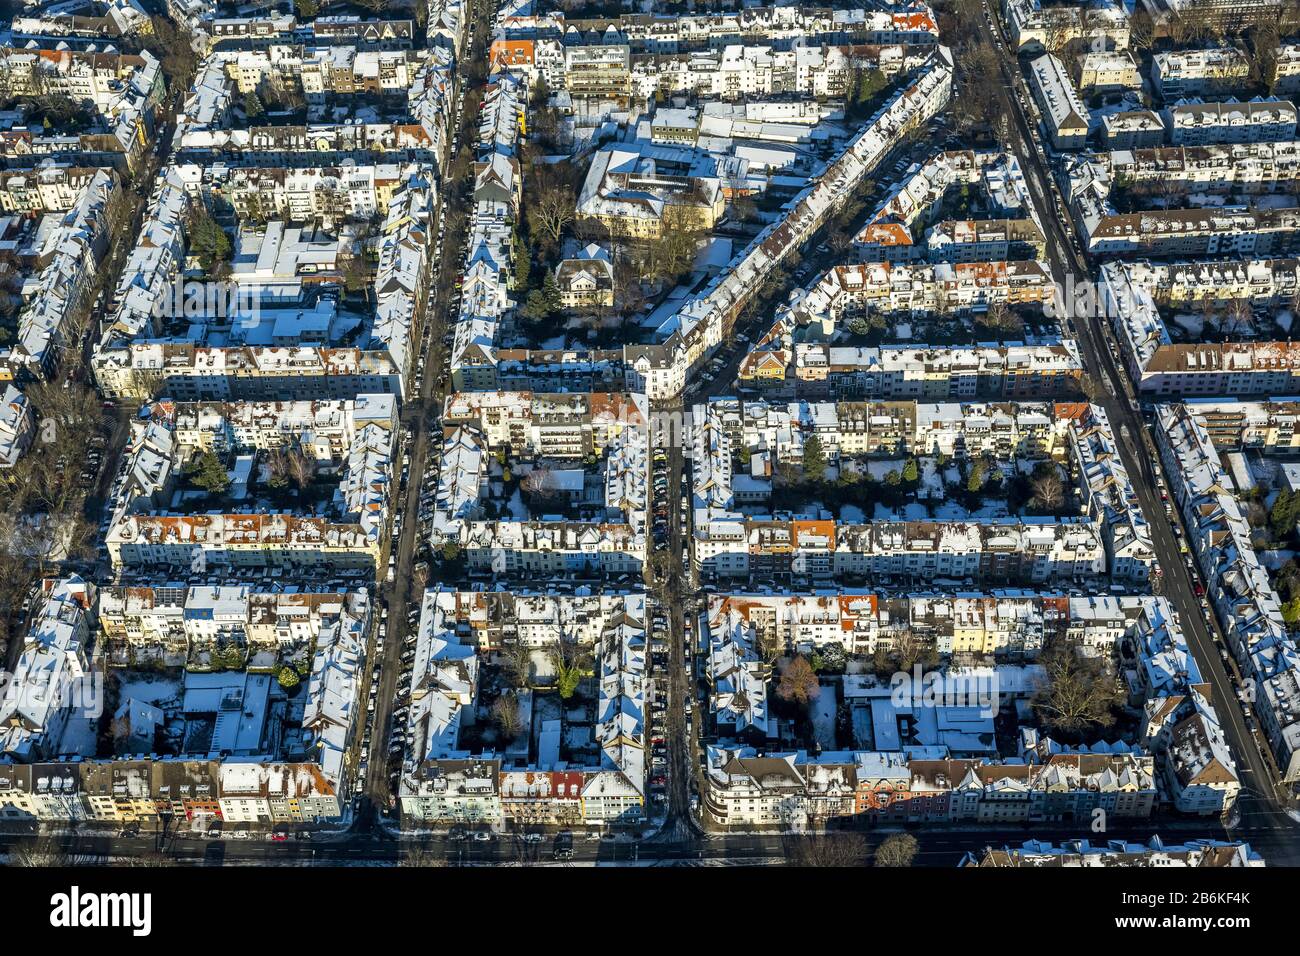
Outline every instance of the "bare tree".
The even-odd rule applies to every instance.
[[[522,728],[522,724],[518,700],[514,693],[503,693],[493,702],[491,710],[493,720],[504,737],[510,740],[514,739]]]
[[[801,655],[797,655],[787,665],[781,673],[776,690],[777,695],[783,700],[794,701],[800,704],[807,704],[819,696],[821,688],[815,672],[807,660]]]
[[[988,303],[988,307],[983,317],[983,324],[990,328],[1003,332],[1016,334],[1024,330],[1024,322],[1019,313],[1009,307],[1005,301],[999,300],[993,300]]]
[[[54,837],[49,835],[42,835],[18,841],[10,848],[8,865],[14,867],[65,867],[73,864],[72,857]]]
[[[877,867],[910,867],[918,851],[918,844],[916,838],[909,833],[897,833],[891,835],[884,840],[876,850],[873,864]]]
[[[866,842],[862,835],[854,832],[838,832],[823,834],[810,834],[791,838],[787,853],[791,865],[802,867],[841,868],[863,866],[867,855]]]
[[[557,178],[544,181],[533,191],[528,211],[529,223],[552,245],[558,244],[566,227],[574,220],[576,213],[576,204],[573,190],[568,184]]]
[[[1253,312],[1250,301],[1245,298],[1234,298],[1229,304],[1225,316],[1223,326],[1226,333],[1240,333],[1250,328],[1252,324]]]
[[[1033,704],[1043,724],[1052,730],[1072,734],[1111,726],[1116,718],[1115,710],[1123,703],[1123,695],[1118,681],[1102,659],[1081,656],[1077,642],[1062,640],[1050,643],[1039,659],[1046,672],[1046,680],[1034,696]]]
[[[890,658],[896,670],[909,671],[918,664],[934,663],[939,659],[934,639],[916,632],[912,627],[902,627],[893,633],[892,646],[890,650]]]
[[[516,687],[525,688],[529,685],[531,674],[531,652],[523,642],[517,641],[505,647],[503,652],[504,662],[504,668],[511,681]]]
[[[1137,51],[1146,51],[1151,48],[1154,38],[1154,25],[1150,15],[1145,9],[1140,6],[1129,19],[1130,39],[1130,47]]]
[[[298,440],[290,444],[274,449],[267,460],[274,480],[278,479],[280,483],[292,483],[300,490],[305,489],[315,477],[315,461]]]
[[[426,839],[420,839],[408,845],[403,849],[399,865],[403,867],[443,867],[447,865],[445,855],[437,849],[436,844]]]
[[[1053,512],[1059,509],[1064,501],[1064,489],[1060,477],[1054,468],[1036,477],[1031,481],[1032,501],[1039,510],[1046,512]]]
[[[113,858],[111,865],[117,867],[150,868],[165,868],[177,865],[175,861],[165,853],[160,850],[148,850],[140,852]]]

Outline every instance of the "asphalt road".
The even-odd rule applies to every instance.
[[[700,832],[689,803],[698,766],[696,735],[687,729],[686,706],[694,694],[694,655],[686,650],[685,604],[694,597],[689,565],[680,559],[689,535],[689,519],[683,523],[680,508],[685,479],[683,445],[688,436],[683,432],[682,405],[666,405],[661,408],[652,437],[656,448],[663,448],[668,456],[667,502],[670,516],[667,552],[672,570],[666,582],[659,582],[655,592],[668,617],[669,633],[669,699],[665,724],[668,755],[668,813],[661,832],[680,838],[691,838]],[[699,712],[692,716],[691,728],[698,733]]]
[[[1238,763],[1244,789],[1237,806],[1243,825],[1253,820],[1264,826],[1295,827],[1295,822],[1281,811],[1270,761],[1247,728],[1235,696],[1236,677],[1225,668],[1204,615],[1156,486],[1158,456],[1136,403],[1132,383],[1111,352],[1112,339],[1103,319],[1094,312],[1070,315],[1086,370],[1099,384],[1094,401],[1106,410],[1120,447],[1121,455],[1150,528],[1165,594],[1175,606],[1190,647],[1204,677],[1212,684],[1216,709]],[[995,9],[985,0],[986,18],[977,26],[998,52],[1004,82],[999,91],[1007,114],[1012,118],[1010,146],[1017,155],[1030,184],[1032,197],[1047,235],[1049,265],[1059,288],[1068,290],[1091,276],[1089,265],[1071,240],[1077,233],[1067,208],[1057,204],[1051,173],[1041,150],[1037,124],[1011,91],[1019,88],[1027,103],[1031,101],[1015,55],[1003,37]]]
[[[447,372],[447,350],[440,347],[449,314],[455,274],[459,265],[463,232],[447,230],[442,238],[442,260],[431,263],[431,277],[424,317],[419,365],[424,371],[419,394],[402,409],[402,422],[413,431],[409,449],[410,465],[404,497],[395,504],[402,512],[402,528],[395,551],[394,580],[387,590],[387,636],[382,657],[372,654],[371,659],[380,665],[379,690],[375,699],[373,725],[362,805],[357,826],[366,829],[375,821],[375,814],[391,807],[388,768],[389,724],[402,669],[403,638],[409,631],[406,618],[412,608],[419,608],[423,594],[412,586],[413,565],[422,543],[418,513],[420,488],[429,465],[430,445],[441,437],[432,433],[428,423],[439,414],[445,392],[444,376]],[[476,117],[463,115],[465,88],[458,73],[457,107],[452,128],[459,128],[462,139],[473,136]],[[480,22],[464,54],[465,61],[482,54],[486,31]],[[440,192],[438,214],[443,221],[448,195]],[[462,189],[465,184],[457,182],[448,188]],[[430,364],[434,354],[441,358],[435,366]],[[469,228],[469,218],[465,216],[463,229]],[[380,569],[380,581],[386,576],[386,569]]]
[[[149,831],[128,838],[112,833],[81,833],[60,838],[73,863],[93,866],[126,857],[138,857],[161,849],[169,862],[182,865],[386,866],[421,858],[433,865],[555,865],[553,835],[531,843],[519,834],[502,834],[481,842],[474,839],[452,840],[442,836],[395,840],[380,832],[353,832],[335,840],[269,842],[264,835],[245,840],[174,839],[161,841]],[[784,863],[792,857],[792,835],[772,833],[711,833],[687,837],[663,836],[640,841],[574,838],[571,858],[562,865],[668,865],[713,866]],[[1127,825],[1096,833],[1085,828],[1054,824],[1031,827],[954,828],[929,826],[910,830],[919,842],[916,866],[954,867],[966,853],[989,847],[1018,846],[1031,839],[1055,843],[1086,838],[1096,845],[1113,839],[1144,844],[1157,835],[1167,844],[1195,838],[1225,838],[1222,828],[1181,820]],[[1300,850],[1287,832],[1257,828],[1241,835],[1272,865],[1300,865]],[[868,854],[893,830],[862,830]],[[12,838],[0,837],[0,846],[7,846]]]

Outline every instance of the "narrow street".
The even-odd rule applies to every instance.
[[[387,588],[387,635],[382,656],[372,655],[371,662],[380,666],[379,689],[375,698],[372,731],[362,796],[364,803],[356,825],[364,832],[376,822],[375,814],[392,808],[388,769],[389,724],[402,667],[401,658],[409,613],[420,606],[423,594],[412,585],[412,569],[420,549],[419,492],[426,471],[430,466],[430,446],[440,436],[432,434],[429,423],[438,416],[445,393],[446,354],[440,343],[446,328],[464,231],[470,225],[467,217],[460,217],[461,226],[454,234],[449,227],[442,238],[442,257],[432,263],[417,368],[424,370],[419,393],[402,408],[401,423],[411,429],[409,474],[405,490],[395,503],[403,518],[395,554],[394,580]],[[482,3],[475,7],[473,40],[465,46],[465,62],[485,55],[486,18]],[[466,86],[461,82],[456,91],[456,113],[453,125],[464,143],[472,141],[476,117],[464,115]],[[466,189],[465,182],[446,183],[439,195],[438,219],[447,223],[448,191]],[[383,582],[386,570],[379,568],[378,579]],[[430,362],[435,353],[439,358],[435,365]]]
[[[684,431],[683,405],[671,405],[656,409],[654,444],[656,448],[664,448],[668,455],[667,499],[670,511],[669,534],[666,550],[672,572],[656,589],[657,596],[669,616],[669,696],[666,722],[669,772],[667,817],[662,833],[667,840],[689,838],[700,832],[690,809],[691,782],[698,769],[696,739],[700,714],[693,714],[688,730],[686,707],[694,698],[695,644],[688,653],[685,623],[688,603],[694,601],[697,592],[692,587],[689,563],[682,561],[683,549],[689,538],[689,525],[681,519],[680,504],[686,480],[684,473],[684,445],[688,438]]]

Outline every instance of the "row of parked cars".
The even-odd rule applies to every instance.
[[[649,642],[651,702],[647,729],[650,752],[650,781],[649,796],[656,806],[665,806],[667,801],[667,779],[668,773],[665,723],[668,695],[668,668],[670,660],[669,630],[666,612],[661,606],[655,606],[651,616]]]
[[[407,744],[407,721],[409,714],[409,698],[416,640],[419,625],[420,605],[417,601],[408,605],[401,651],[398,659],[399,667],[394,695],[394,705],[389,717],[390,731],[388,741],[388,771],[390,791],[395,791],[400,780],[401,768]]]
[[[652,533],[655,550],[662,550],[667,547],[669,536],[668,520],[669,516],[668,479],[668,457],[666,451],[659,447],[654,453],[652,473],[652,512],[653,516]]]

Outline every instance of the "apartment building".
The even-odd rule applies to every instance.
[[[354,401],[245,404],[156,402],[134,422],[123,466],[124,482],[113,507],[106,543],[114,568],[160,565],[189,568],[197,561],[205,564],[255,566],[286,564],[370,568],[376,566],[387,535],[398,409],[392,395],[362,395]],[[287,485],[299,471],[308,479],[317,473],[337,476],[338,482],[328,501],[298,513],[279,510],[265,496],[274,491],[273,477],[278,473]],[[220,493],[213,511],[208,493],[196,493],[185,476],[188,463],[214,453],[227,473],[226,491]],[[197,499],[203,511],[185,503]]]
[[[116,660],[126,651],[135,660],[183,655],[188,659],[198,650],[230,641],[245,649],[250,658],[308,648],[318,641],[323,645],[332,642],[325,638],[337,627],[352,628],[359,622],[364,632],[368,613],[366,592],[310,591],[283,593],[256,590],[250,585],[185,586],[178,584],[116,585],[100,589],[97,610],[99,623],[111,659]]]
[[[1096,630],[1090,608],[1079,599],[1051,593],[1004,590],[953,594],[904,594],[840,588],[832,593],[818,595],[734,593],[712,595],[700,623],[701,633],[719,645],[718,659],[728,657],[727,643],[738,642],[745,647],[741,659],[757,661],[759,648],[774,648],[782,654],[815,653],[838,643],[848,654],[864,658],[894,647],[905,632],[931,642],[941,656],[1009,660],[1034,658],[1048,641],[1069,634],[1092,638]],[[1093,646],[1105,646],[1104,638],[1097,632]],[[750,702],[763,703],[747,693]]]
[[[1190,101],[1180,101],[1165,108],[1163,114],[1170,141],[1175,146],[1198,146],[1229,143],[1253,143],[1291,141],[1295,140],[1297,111],[1295,105],[1289,101],[1274,99],[1256,99],[1242,104],[1233,100],[1207,103],[1195,99]]]
[[[0,819],[37,821],[54,824],[85,820],[134,825],[178,816],[195,826],[226,820],[237,823],[316,823],[339,820],[346,802],[317,765],[310,763],[217,761],[182,759],[91,761],[61,764],[0,765]]]
[[[540,368],[549,382],[565,379],[559,365],[573,362],[578,368],[570,375],[577,380],[620,371],[631,389],[643,389],[651,401],[671,397],[684,388],[688,373],[710,358],[767,273],[783,262],[824,224],[840,197],[848,194],[899,139],[940,110],[951,94],[952,64],[949,53],[941,48],[930,54],[905,87],[893,95],[873,118],[826,167],[822,175],[788,203],[781,222],[767,226],[709,282],[681,303],[681,307],[664,321],[665,339],[658,343],[624,347],[619,369],[593,353],[544,353],[536,357],[515,352],[498,366],[496,332],[506,311],[514,305],[508,293],[509,230],[505,227],[509,210],[498,203],[476,206],[466,278],[466,299],[452,345],[453,385],[459,389],[499,389],[506,377]],[[514,150],[514,137],[502,141],[500,125],[494,127],[479,148],[509,155]],[[519,78],[503,72],[497,76],[499,87],[518,102],[525,88]],[[699,214],[713,215],[714,201],[711,197],[706,204],[691,206]],[[654,232],[654,216],[637,217],[637,224]],[[472,286],[470,274],[479,262],[486,274]]]
[[[74,43],[79,40],[84,43],[109,37],[118,40],[137,35],[150,29],[148,14],[137,0],[110,0],[94,6],[54,4],[13,17],[12,28],[14,36],[21,39],[46,40],[58,37]]]
[[[802,342],[789,346],[762,343],[742,361],[740,380],[762,386],[766,394],[865,400],[875,399],[960,400],[993,399],[1031,400],[1048,398],[1077,391],[1082,369],[1074,341],[1067,340],[1055,345],[1017,346],[985,346],[920,348],[905,346],[861,347]]]
[[[701,806],[715,824],[730,828],[802,828],[823,823],[825,816],[869,815],[880,821],[953,823],[966,821],[989,824],[1087,820],[1098,807],[1114,818],[1149,819],[1157,801],[1153,758],[1130,755],[1058,754],[1039,765],[967,759],[908,759],[903,754],[868,752],[825,752],[814,758],[802,751],[763,755],[751,748],[710,746]],[[817,798],[831,773],[847,798],[832,804],[836,813],[818,813],[827,804]]]
[[[570,309],[611,308],[614,304],[614,270],[608,251],[595,243],[590,243],[572,257],[561,260],[556,267],[555,276],[563,308]]]
[[[468,250],[464,260],[461,310],[454,329],[450,355],[451,382],[456,390],[498,387],[496,341],[500,323],[515,304],[511,290],[513,270],[513,233],[512,229],[522,190],[517,171],[517,153],[527,88],[511,74],[503,74],[486,91],[475,154],[484,169],[475,182],[474,213],[470,218]]]
[[[160,61],[145,49],[138,54],[124,54],[113,51],[80,51],[67,49],[62,40],[43,48],[34,42],[24,47],[0,47],[0,70],[5,74],[7,96],[65,95],[79,104],[88,104],[96,116],[92,128],[71,130],[15,123],[0,129],[0,155],[10,167],[34,166],[47,159],[70,164],[111,167],[124,175],[134,173],[142,164],[155,133],[155,115],[163,95],[164,79]]]
[[[1115,152],[1098,157],[1067,158],[1063,174],[1063,192],[1074,213],[1079,234],[1086,248],[1097,255],[1180,257],[1185,258],[1286,255],[1296,246],[1300,212],[1290,206],[1268,203],[1182,208],[1157,208],[1120,213],[1111,196],[1116,181],[1138,190],[1139,197],[1161,189],[1176,196],[1180,190],[1233,194],[1283,192],[1296,175],[1294,143],[1257,143],[1228,146],[1175,147]]]
[[[1152,56],[1151,80],[1155,92],[1167,101],[1189,96],[1218,96],[1238,91],[1248,83],[1250,75],[1249,59],[1240,51],[1231,47],[1157,53]]]
[[[1276,95],[1288,96],[1300,93],[1300,43],[1283,42],[1279,45],[1275,57],[1271,91]]]
[[[36,186],[36,196],[50,214],[51,234],[47,236],[37,268],[22,288],[23,298],[14,342],[0,352],[0,367],[13,375],[20,369],[41,380],[54,372],[72,322],[84,312],[109,241],[108,230],[121,181],[112,170],[102,169],[87,177],[37,174],[35,185],[26,179],[23,184]],[[25,179],[22,175],[5,177],[12,191],[20,188],[15,179]],[[45,202],[59,202],[71,198],[69,205],[45,206]]]
[[[1157,440],[1164,466],[1170,475],[1171,492],[1182,514],[1192,552],[1207,580],[1207,595],[1217,615],[1229,648],[1245,676],[1254,680],[1257,691],[1252,707],[1286,784],[1300,779],[1300,657],[1281,615],[1280,600],[1253,545],[1249,525],[1235,495],[1225,489],[1232,488],[1211,437],[1193,405],[1165,404],[1158,406]],[[1214,728],[1193,726],[1184,730],[1179,742],[1215,772],[1210,760],[1216,748]]]
[[[1130,37],[1127,6],[1107,1],[1043,5],[1039,0],[1003,0],[1002,9],[1005,24],[1015,49],[1030,52],[1047,49],[1056,44],[1083,41],[1091,47],[1109,47],[1121,50],[1127,49]]]
[[[663,53],[632,56],[630,68],[631,89],[637,97],[688,95],[729,102],[753,98],[794,94],[806,97],[840,97],[844,94],[854,63],[859,57],[851,47],[801,45],[783,51],[766,45],[753,46],[734,44],[718,50],[675,54]],[[902,51],[896,51],[896,60],[891,64],[888,51],[882,51],[879,61],[890,74],[919,65],[930,52],[930,47],[920,47],[909,56]]]
[[[113,588],[100,595],[77,578],[47,582],[12,696],[16,710],[3,719],[5,749],[0,767],[0,818],[62,822],[85,819],[121,823],[145,822],[170,813],[194,822],[316,823],[340,818],[354,782],[344,757],[359,727],[360,686],[370,625],[369,599],[364,591],[340,593],[250,593],[249,588]],[[164,717],[162,708],[125,698],[115,719],[130,724],[132,732],[120,741],[141,750],[107,760],[59,738],[72,710],[93,703],[76,692],[75,680],[87,674],[87,646],[100,609],[105,638],[148,654],[179,642],[207,646],[219,630],[247,642],[249,671],[184,672],[167,713],[193,726],[211,723],[211,735],[186,736],[179,743],[195,752],[158,755],[156,731]],[[283,726],[284,697],[272,691],[273,680],[256,654],[263,648],[310,656],[301,691],[301,725]],[[73,763],[43,763],[62,751],[78,755]]]
[[[1067,842],[1059,846],[1035,840],[1028,841],[1018,848],[1007,847],[968,853],[962,863],[962,867],[1003,868],[1150,867],[1173,868],[1224,868],[1265,866],[1264,859],[1245,842],[1206,840],[1193,840],[1178,844],[1167,845],[1157,836],[1145,844],[1117,840],[1096,846],[1085,840]]]
[[[0,758],[26,762],[62,753],[61,739],[74,712],[88,711],[95,702],[89,667],[88,644],[95,626],[95,587],[75,575],[60,579],[44,578],[32,605],[27,632],[22,636],[18,661],[0,701]]]
[[[813,43],[837,42],[876,45],[936,43],[939,34],[932,12],[923,4],[910,4],[904,9],[881,10],[862,8],[832,9],[801,5],[679,15],[634,13],[610,17],[571,17],[559,10],[529,15],[512,15],[499,24],[495,39],[519,42],[532,38],[559,37],[568,42],[591,44],[605,41],[626,44],[636,53],[717,50],[736,43],[770,43],[774,48],[787,49],[801,41]]]
[[[1042,231],[1018,158],[1008,152],[952,150],[933,155],[898,183],[891,187],[855,238],[855,245],[866,259],[892,262],[929,261],[934,263],[960,261],[998,261],[1012,259],[1041,259],[1043,246]],[[981,193],[990,208],[1002,214],[981,220],[939,220],[934,212],[952,189]],[[918,242],[923,229],[927,242]]]
[[[11,383],[6,383],[0,397],[0,469],[13,468],[29,447],[34,436],[36,424],[30,403],[26,396]]]
[[[1074,60],[1071,71],[1071,75],[1079,93],[1085,95],[1093,93],[1109,93],[1140,89],[1142,83],[1135,60],[1131,52],[1105,51],[1093,51],[1078,55]]]
[[[1116,580],[1147,581],[1155,563],[1150,531],[1136,506],[1136,493],[1118,458],[1116,440],[1102,409],[1085,404],[1021,405],[794,402],[783,408],[764,403],[717,399],[695,408],[691,450],[695,503],[693,566],[706,576],[747,578],[767,573],[804,579],[875,575],[909,578],[930,574],[959,579],[997,580],[998,575],[1035,581],[1099,574],[1104,566]],[[960,522],[896,521],[859,525],[762,513],[771,493],[770,475],[780,462],[802,461],[804,443],[815,435],[828,461],[859,455],[995,456],[999,460],[1069,458],[1076,466],[1086,522],[1001,520]],[[745,448],[766,469],[747,476],[732,473],[734,448]]]
[[[271,165],[331,165],[381,163],[387,158],[440,164],[447,151],[452,110],[451,91],[454,60],[446,50],[381,52],[356,50],[349,47],[325,47],[288,59],[269,53],[215,54],[201,64],[173,140],[177,161],[211,165],[215,158]],[[242,105],[244,94],[287,85],[300,90],[312,121],[302,125],[268,125],[263,121],[248,122],[231,111]],[[374,101],[374,122],[358,123],[325,122],[329,100],[361,96]]]
[[[1080,98],[1063,63],[1054,54],[1048,53],[1030,62],[1028,69],[1032,90],[1043,116],[1052,145],[1059,150],[1082,149],[1086,143],[1091,114]]]
[[[1101,269],[1102,304],[1120,343],[1124,359],[1140,391],[1162,396],[1247,395],[1289,394],[1297,389],[1296,372],[1300,356],[1287,341],[1174,342],[1161,309],[1232,308],[1242,304],[1252,309],[1280,307],[1290,302],[1300,284],[1300,266],[1294,258],[1239,258],[1213,262],[1107,263]]]
[[[140,238],[129,254],[91,363],[100,391],[113,398],[147,399],[162,393],[183,401],[222,400],[346,399],[367,392],[405,393],[413,369],[412,334],[428,280],[429,224],[434,201],[431,167],[409,165],[352,169],[329,178],[323,170],[270,176],[228,171],[229,178],[207,178],[198,167],[170,167],[160,178]],[[205,326],[193,325],[187,336],[166,336],[160,323],[184,265],[186,211],[195,200],[188,194],[205,188],[224,193],[237,206],[255,192],[260,206],[295,217],[365,214],[372,208],[379,226],[372,315],[365,349],[317,334],[276,342],[264,326],[262,336],[232,343],[222,334],[209,341]],[[306,293],[317,285],[299,275],[293,279],[307,306]]]
[[[1166,129],[1160,114],[1150,110],[1125,110],[1107,114],[1102,117],[1102,141],[1105,148],[1109,150],[1141,149],[1161,146],[1165,143]]]
[[[615,237],[655,240],[667,231],[710,231],[726,209],[723,184],[719,176],[673,173],[670,166],[640,150],[609,146],[594,155],[577,199],[576,214],[579,221],[599,222]]]
[[[1017,709],[1024,715],[1045,675],[1035,663],[1007,663],[1034,657],[1048,641],[1070,639],[1092,656],[1135,661],[1134,669],[1126,671],[1132,701],[1145,701],[1147,720],[1134,739],[1070,749],[1023,723],[1017,762],[1025,766],[1069,766],[1069,757],[1113,753],[1161,770],[1152,783],[1180,812],[1205,816],[1227,812],[1241,789],[1235,763],[1225,746],[1196,665],[1170,602],[1160,597],[1062,597],[1055,593],[1010,592],[896,595],[853,591],[814,597],[787,594],[726,594],[713,599],[700,627],[711,649],[706,674],[710,684],[710,711],[720,749],[749,744],[756,748],[779,748],[780,729],[768,710],[769,661],[784,654],[879,653],[901,640],[929,642],[947,665],[933,674],[924,709],[897,695],[901,676],[854,675],[844,679],[844,702],[852,711],[857,743],[877,748],[869,754],[839,754],[828,758],[844,783],[847,768],[865,759],[879,771],[866,776],[867,791],[831,816],[873,812],[886,819],[907,819],[895,798],[907,789],[907,761],[971,758],[998,762],[989,740],[997,707]],[[963,809],[981,819],[1024,819],[1023,796],[1004,795],[1016,803]],[[1038,808],[1027,808],[1031,819],[1063,819],[1074,810],[1074,800],[1049,798]],[[828,766],[821,761],[805,775],[809,800],[826,789]],[[918,803],[910,809],[939,820],[934,804]],[[1131,809],[1144,809],[1145,796],[1120,798]],[[765,808],[766,824],[780,810]]]
[[[442,419],[446,439],[433,526],[434,543],[451,542],[459,547],[473,572],[515,577],[537,573],[569,575],[640,574],[646,554],[648,445],[646,400],[643,395],[464,392],[449,396]],[[479,496],[486,485],[488,457],[509,452],[504,466],[529,494],[508,517],[491,518],[482,508]]]
[[[646,722],[651,693],[647,677],[647,598],[640,594],[567,597],[432,589],[423,598],[411,680],[407,759],[403,763],[399,802],[404,821],[413,826],[472,822],[558,825],[628,823],[644,819],[647,783]],[[594,713],[580,716],[570,713],[525,730],[523,739],[498,754],[475,755],[461,747],[461,728],[470,722],[481,692],[477,652],[494,646],[553,647],[560,641],[591,653],[599,687]],[[590,747],[573,749],[569,760],[560,759],[561,738],[567,730],[589,733]],[[523,692],[520,709],[533,706],[527,691]]]

